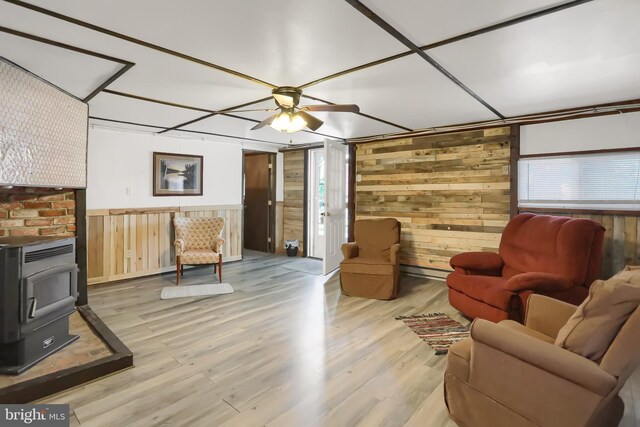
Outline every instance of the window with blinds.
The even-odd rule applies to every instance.
[[[533,158],[521,159],[518,164],[518,187],[519,207],[534,207],[635,210],[640,208],[640,151],[616,152],[615,153]]]

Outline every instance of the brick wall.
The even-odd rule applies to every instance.
[[[71,190],[60,190],[37,188],[15,188],[0,190],[0,236],[35,236],[39,235],[46,236],[75,236],[76,232],[75,203],[75,192]]]

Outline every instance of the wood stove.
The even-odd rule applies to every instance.
[[[75,302],[77,298],[77,266],[75,262],[75,238],[12,237],[0,239],[0,373],[17,375],[23,372],[51,354],[75,341],[78,337],[69,334],[69,315],[75,311]]]

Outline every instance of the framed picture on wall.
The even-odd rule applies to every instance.
[[[203,194],[203,156],[171,153],[153,152],[153,196],[197,196]]]

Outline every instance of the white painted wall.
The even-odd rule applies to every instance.
[[[236,205],[242,204],[242,152],[243,146],[240,141],[223,142],[159,136],[144,132],[124,131],[96,127],[91,128],[89,133],[88,168],[87,209],[139,208],[177,206]],[[204,165],[203,196],[165,197],[154,197],[152,185],[153,151],[203,155]],[[244,144],[244,148],[257,149],[264,151],[276,151],[277,146],[261,146]],[[278,185],[278,195],[282,192],[282,185]],[[127,188],[131,188],[131,195],[127,195]]]
[[[521,155],[561,152],[622,148],[640,147],[640,112],[596,117],[521,126],[521,146]]]

